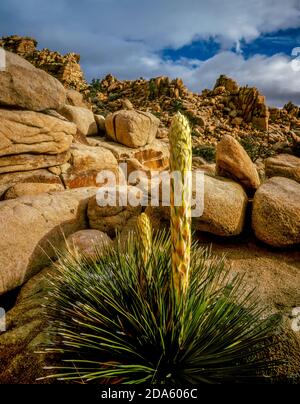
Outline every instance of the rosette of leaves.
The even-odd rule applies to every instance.
[[[84,382],[113,383],[140,383],[173,384],[242,382],[265,381],[265,375],[276,365],[265,357],[265,351],[276,320],[265,316],[264,310],[259,308],[253,294],[245,293],[241,277],[230,278],[224,260],[213,256],[210,251],[194,244],[191,251],[190,281],[184,295],[177,296],[172,277],[170,235],[160,232],[153,238],[152,251],[145,264],[139,251],[139,242],[133,234],[129,236],[125,248],[108,249],[106,253],[91,261],[82,256],[67,254],[63,255],[52,277],[47,305],[47,313],[51,328],[50,335],[52,343],[46,350],[56,354],[58,365],[47,369],[47,377]]]

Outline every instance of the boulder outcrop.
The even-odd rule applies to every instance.
[[[65,105],[59,112],[72,123],[76,124],[78,130],[85,136],[93,135],[97,135],[98,131],[97,123],[96,123],[93,112],[88,109],[84,107],[73,106],[69,105]]]
[[[16,155],[25,153],[46,154],[54,155],[65,152],[69,149],[76,131],[76,126],[66,121],[41,113],[30,111],[17,111],[0,109],[0,156]]]
[[[144,146],[151,143],[155,139],[159,124],[159,120],[155,116],[150,113],[132,110],[121,110],[107,116],[105,121],[105,125],[108,136],[115,141],[129,147],[136,148]]]
[[[11,52],[5,51],[6,63],[6,67],[4,71],[0,71],[0,86],[1,90],[0,97],[0,105],[4,106],[21,108],[34,111],[42,111],[48,109],[60,109],[65,104],[66,98],[66,92],[63,86],[59,81],[42,70],[36,68],[30,63],[21,57]]]
[[[276,156],[265,159],[265,172],[267,177],[272,177],[277,176],[289,178],[296,181],[300,183],[300,158],[292,155],[286,154],[281,154]]]
[[[300,243],[300,184],[290,179],[281,177],[273,177],[267,181],[259,188],[255,194],[253,202],[252,225],[257,238],[269,245],[276,247],[285,247],[295,245]]]
[[[49,194],[43,194],[32,196],[25,196],[12,200],[0,202],[0,226],[1,230],[0,243],[0,295],[21,285],[42,268],[46,266],[49,261],[49,257],[55,256],[54,248],[62,248],[65,236],[87,227],[86,214],[88,199],[95,194],[98,189],[90,187],[71,190]]]
[[[252,191],[257,189],[261,183],[255,166],[247,153],[240,144],[239,142],[229,135],[224,135],[221,140],[217,145],[216,162],[216,174],[224,177],[228,177],[235,180],[243,185],[247,190]]]

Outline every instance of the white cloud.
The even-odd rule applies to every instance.
[[[2,0],[0,6],[6,18],[1,24],[3,30],[10,25],[18,30],[38,33],[41,38],[50,40],[57,30],[65,34],[67,40],[71,35],[81,34],[82,39],[94,36],[98,38],[99,45],[103,45],[102,37],[118,38],[124,41],[131,40],[139,40],[151,51],[170,46],[177,48],[189,43],[196,38],[217,38],[226,47],[236,44],[242,39],[249,41],[255,39],[262,33],[272,32],[281,29],[296,27],[300,26],[300,7],[299,0],[226,0],[162,0],[143,1],[139,0],[84,0],[54,0],[50,2],[46,0]],[[63,34],[60,39],[61,43],[66,42]],[[10,11],[11,21],[7,21],[7,15]]]
[[[128,40],[142,40],[145,45],[153,50],[169,46],[178,48],[190,42],[196,38],[204,38],[213,37],[218,39],[226,46],[232,46],[242,39],[249,41],[255,39],[262,33],[299,26],[300,22],[300,7],[299,0],[229,0],[225,2],[221,0],[154,0],[150,1],[132,0],[88,0],[84,2],[76,0],[71,1],[65,0],[60,2],[59,12],[53,4],[57,4],[57,0],[53,0],[47,8],[47,21],[52,20],[55,25],[61,25],[61,17],[63,17],[66,30],[71,27],[73,31],[78,31],[98,34],[101,41],[101,34],[103,34]],[[35,15],[38,24],[41,16],[39,10],[44,9],[44,1],[30,0],[30,4],[35,4],[35,12],[31,18]],[[26,8],[22,11],[26,13]]]

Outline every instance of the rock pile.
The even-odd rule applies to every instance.
[[[37,45],[37,41],[34,39],[30,37],[23,37],[16,35],[11,35],[13,36],[3,37],[0,40],[0,46],[7,50],[17,54],[25,58],[33,54],[36,50]]]
[[[152,167],[159,171],[168,167],[168,144],[156,138],[160,121],[152,114],[136,111],[119,111],[117,117],[95,115],[84,102],[81,94],[73,89],[67,89],[55,78],[14,53],[5,50],[6,69],[0,72],[1,95],[0,93],[0,223],[2,231],[0,262],[0,295],[21,285],[47,263],[47,256],[53,255],[50,248],[62,246],[64,240],[62,232],[66,235],[88,227],[93,221],[91,217],[87,218],[87,199],[96,193],[94,186],[101,185],[98,178],[100,172],[107,170],[115,175],[117,181],[124,179],[118,163],[127,162],[132,171],[137,168],[149,171]],[[32,51],[34,44],[28,40],[19,42],[14,50],[27,55]],[[111,229],[109,233],[114,234],[114,220],[103,215],[99,225],[94,228]],[[125,215],[121,224],[125,225],[129,216]],[[17,254],[12,252],[17,247]]]
[[[102,140],[105,133],[105,126],[109,128],[109,117],[106,123],[104,117],[94,114],[84,102],[81,94],[71,89],[65,89],[59,81],[44,71],[37,68],[16,54],[6,51],[6,70],[0,73],[0,82],[2,90],[0,96],[0,196],[4,194],[9,188],[20,182],[54,184],[67,188],[96,185],[96,177],[100,170],[111,169],[114,173],[118,171],[118,159],[110,149],[114,144],[106,146],[106,142],[100,142],[98,134]],[[153,156],[158,148],[157,143],[153,150],[151,144],[155,139],[159,120],[151,114],[140,113],[132,111],[133,119],[119,119],[114,127],[120,135],[119,142],[127,146],[127,156],[131,153],[132,147],[147,146],[147,150],[141,150],[140,155],[136,152],[133,156],[139,164],[143,165],[153,161]],[[166,167],[167,150],[166,146],[160,146],[160,156],[165,155],[165,160],[161,159],[162,168]],[[17,50],[30,48],[28,43],[21,42]],[[143,118],[138,124],[135,114]],[[14,192],[9,192],[7,197],[11,198]],[[136,129],[132,131],[131,127],[137,123]],[[108,136],[113,137],[112,132],[108,130]],[[160,160],[156,160],[159,168]],[[126,125],[127,129],[123,134]]]
[[[103,80],[94,81],[90,87],[89,97],[95,112],[105,115],[109,113],[124,109],[124,105],[147,112],[151,112],[160,119],[162,130],[169,127],[173,114],[177,111],[184,113],[189,119],[192,127],[194,150],[206,144],[215,144],[222,138],[223,134],[229,134],[252,149],[256,148],[259,156],[267,156],[292,146],[291,135],[299,130],[300,126],[299,108],[286,106],[282,109],[267,107],[265,99],[256,88],[241,87],[232,79],[222,75],[217,80],[213,90],[203,90],[202,94],[193,93],[188,90],[180,79],[171,80],[167,77],[159,77],[148,80],[142,79],[131,81],[127,80],[121,81],[111,75],[107,75]]]
[[[233,122],[238,123],[243,121],[247,123],[252,123],[253,127],[264,131],[268,131],[268,118],[269,116],[268,109],[265,103],[265,97],[261,95],[256,88],[243,87],[239,88],[238,84],[233,80],[222,74],[217,80],[213,92],[215,95],[226,94],[227,98],[223,99],[230,109],[229,116],[233,118]],[[240,118],[239,120],[234,118]]]

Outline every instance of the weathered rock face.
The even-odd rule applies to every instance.
[[[246,122],[252,122],[253,127],[261,130],[268,131],[268,124],[269,114],[268,109],[265,102],[265,97],[261,95],[257,89],[253,88],[244,87],[239,90],[238,99],[239,107],[241,108],[243,117]]]
[[[255,166],[246,152],[239,142],[229,135],[225,135],[217,145],[216,164],[216,171],[217,175],[231,178],[239,182],[248,190],[254,190],[258,188],[260,184],[260,180]]]
[[[117,170],[118,164],[116,159],[111,151],[103,147],[98,146],[96,147],[78,144],[73,144],[71,148],[72,159],[71,159],[73,170],[77,172],[93,170],[98,171],[107,169],[111,169],[113,171]]]
[[[21,56],[24,57],[29,56],[27,55],[32,55],[35,50],[37,45],[37,41],[35,39],[28,37],[23,37],[16,35],[11,35],[13,36],[3,37],[0,40],[0,46],[9,51],[16,53]]]
[[[116,175],[116,181],[118,181],[118,171],[119,173],[118,163],[111,151],[103,147],[95,147],[79,144],[73,144],[71,147],[71,152],[70,167],[62,175],[65,185],[69,188],[75,188],[85,186],[92,186],[97,185],[97,175],[104,170],[108,170]]]
[[[86,258],[91,259],[95,258],[103,253],[107,247],[112,246],[113,242],[107,234],[102,232],[98,230],[86,229],[88,230],[81,230],[74,233],[67,238],[68,248],[72,251],[78,252],[83,254]]]
[[[219,178],[216,178],[205,175],[204,178],[204,210],[202,216],[193,218],[193,224],[195,229],[221,236],[231,236],[240,234],[244,228],[246,210],[248,199],[242,187],[238,184],[232,181]]]
[[[204,209],[201,216],[192,218],[193,229],[206,232],[221,236],[230,236],[239,235],[242,231],[244,227],[246,211],[248,200],[247,196],[242,187],[238,184],[230,180],[204,175]],[[147,207],[146,211],[151,219],[153,226],[157,230],[169,222],[170,214],[170,208],[166,206],[160,207]],[[192,196],[195,197],[195,189]]]
[[[48,263],[49,257],[54,256],[53,248],[60,248],[64,242],[63,232],[67,237],[70,233],[86,228],[86,210],[88,199],[96,193],[97,188],[81,188],[57,193],[21,197],[17,199],[1,202],[0,207],[0,226],[1,230],[0,241],[0,295],[21,285],[40,269]]]
[[[155,139],[159,124],[159,119],[150,113],[131,110],[121,110],[107,116],[105,122],[106,130],[109,137],[115,141],[130,147],[135,148],[143,146],[150,143]]]
[[[300,184],[295,181],[281,177],[273,177],[263,184],[257,191],[254,196],[252,217],[252,225],[257,238],[270,245],[276,247],[284,247],[300,243]]]
[[[98,128],[94,116],[93,112],[86,108],[68,105],[65,105],[60,111],[61,114],[71,122],[75,123],[79,131],[85,136],[92,135],[96,135],[98,132]]]
[[[14,155],[22,153],[57,154],[64,152],[69,149],[76,131],[76,126],[68,122],[51,116],[36,112],[28,111],[16,111],[0,109],[0,156]]]
[[[99,198],[96,196],[90,199],[87,212],[89,221],[90,228],[99,230],[107,233],[110,237],[114,237],[118,231],[122,230],[126,225],[127,221],[134,216],[138,215],[142,210],[140,205],[136,206],[132,206],[126,202],[123,207],[119,202],[119,199],[128,201],[132,194],[135,199],[135,195],[141,196],[142,194],[138,188],[130,186],[125,186],[118,188],[117,186],[115,196],[116,194],[115,206],[99,206],[98,202]]]
[[[20,183],[14,185],[7,190],[4,196],[4,200],[13,199],[23,196],[28,195],[37,195],[42,193],[46,193],[63,191],[64,189],[63,185],[61,184],[33,183]]]
[[[265,172],[267,177],[272,177],[277,176],[289,178],[298,182],[300,182],[300,158],[292,155],[286,154],[281,154],[276,156],[265,159]]]
[[[58,154],[49,155],[45,154],[24,154],[12,155],[0,157],[0,173],[7,173],[19,171],[25,171],[54,166],[60,165],[66,163],[70,158],[70,152],[66,150],[66,152]]]
[[[46,169],[39,169],[35,170],[19,172],[15,172],[3,174],[0,174],[0,200],[3,195],[8,189],[16,184],[21,183],[36,183],[57,184],[61,184],[61,181],[58,175],[54,174],[50,172]]]
[[[1,90],[0,97],[0,105],[18,107],[29,110],[36,111],[42,111],[46,109],[60,109],[65,104],[66,98],[66,93],[64,88],[60,82],[42,70],[36,68],[31,64],[19,56],[11,52],[5,51],[6,59],[6,69],[0,72],[0,86]]]
[[[126,162],[128,163],[128,174],[133,170],[130,169],[138,169],[144,171],[154,170],[161,171],[167,169],[169,165],[169,148],[166,143],[156,139],[150,144],[140,148],[137,150],[114,142],[110,142],[106,141],[101,138],[96,139],[92,138],[88,138],[90,144],[100,146],[107,149],[111,151],[119,163]],[[135,164],[136,168],[133,168]]]

